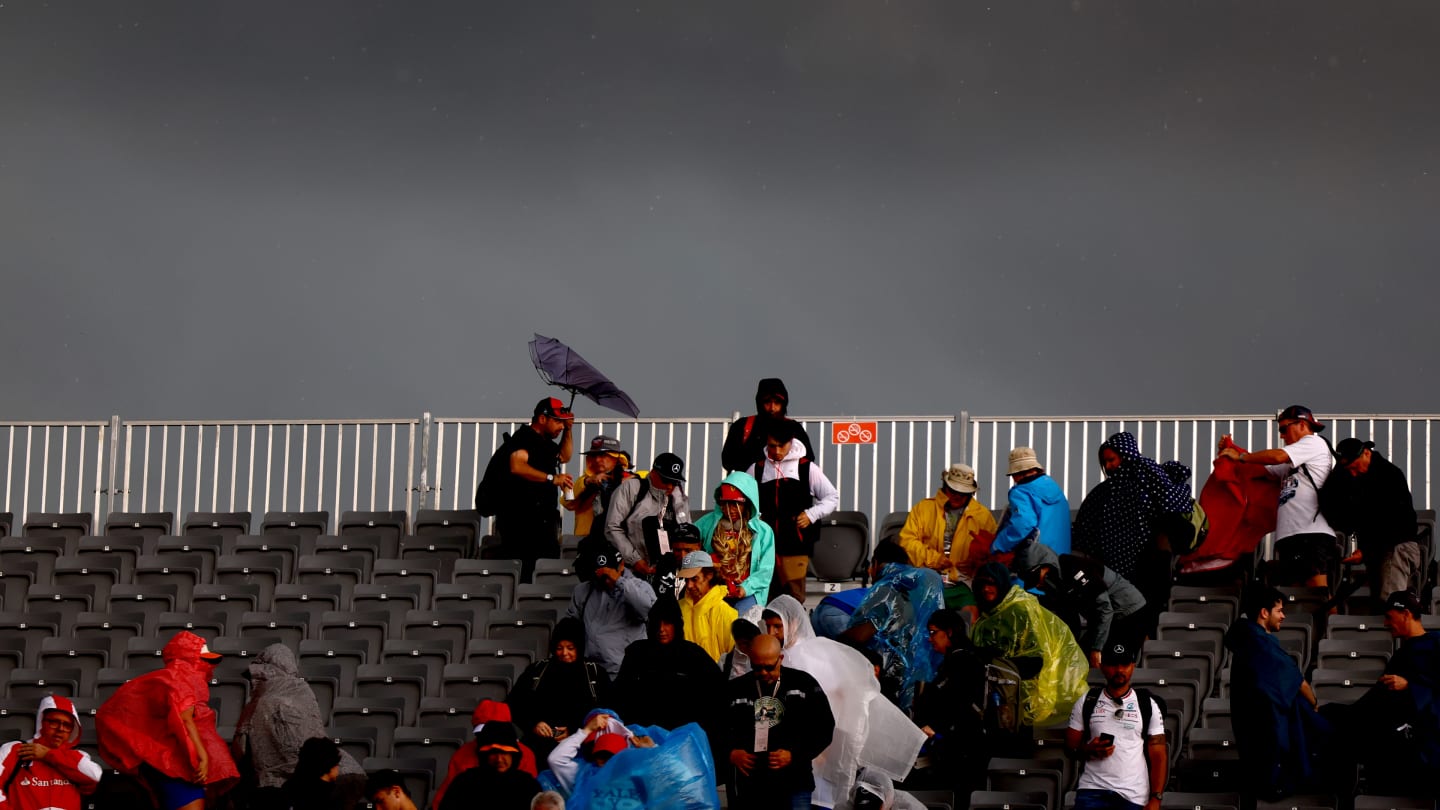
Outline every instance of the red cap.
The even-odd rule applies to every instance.
[[[717,500],[722,501],[743,501],[747,500],[741,490],[736,486],[729,484],[722,484],[719,489]]]
[[[601,753],[608,753],[613,755],[628,748],[628,740],[624,735],[607,732],[592,732],[586,740],[591,746],[590,756]]]

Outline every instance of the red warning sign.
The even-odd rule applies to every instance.
[[[832,443],[838,445],[875,444],[878,433],[878,422],[834,422],[832,426]]]

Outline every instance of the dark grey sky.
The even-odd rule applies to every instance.
[[[1440,188],[1440,5],[1430,2],[804,2],[618,3],[446,2],[2,2],[0,13],[0,264],[5,282],[4,418],[173,418],[461,415],[517,415],[542,394],[524,348],[533,330],[569,341],[631,393],[646,415],[720,415],[749,407],[758,376],[785,377],[796,413],[1099,413],[1260,411],[1302,400],[1319,411],[1435,411]]]

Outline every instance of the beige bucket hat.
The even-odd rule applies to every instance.
[[[949,466],[942,474],[944,485],[951,490],[959,493],[970,494],[976,492],[978,488],[974,469],[964,463],[956,463]]]
[[[1014,475],[1032,469],[1039,469],[1043,471],[1043,467],[1038,461],[1037,455],[1033,449],[1028,447],[1018,447],[1009,452],[1009,463],[1007,475]]]

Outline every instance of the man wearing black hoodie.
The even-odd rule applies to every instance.
[[[1320,491],[1320,508],[1333,529],[1356,536],[1358,551],[1345,562],[1365,562],[1371,597],[1378,603],[1389,594],[1418,587],[1421,574],[1422,556],[1417,537],[1417,518],[1409,485],[1403,472],[1373,449],[1375,443],[1348,437],[1336,446],[1336,470],[1325,482]]]
[[[729,472],[746,470],[764,461],[768,423],[788,419],[788,391],[780,378],[766,378],[759,381],[756,396],[756,414],[738,419],[730,426],[722,451],[722,466]],[[805,457],[817,460],[812,442],[806,431],[796,424],[797,437],[805,446]]]

